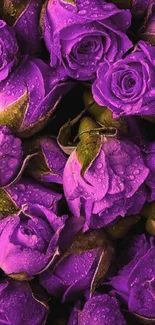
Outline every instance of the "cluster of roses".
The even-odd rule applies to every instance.
[[[4,0],[0,6],[0,256],[0,324],[17,325],[120,325],[155,324],[155,239],[155,150],[154,118],[155,112],[155,0],[24,0]]]

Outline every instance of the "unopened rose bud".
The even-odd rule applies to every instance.
[[[44,183],[55,183],[62,184],[62,178],[63,172],[67,158],[67,157],[60,148],[57,143],[55,139],[49,136],[40,136],[42,137],[37,137],[32,140],[28,140],[25,145],[25,149],[27,153],[36,153],[33,158],[31,158],[27,167],[27,172],[34,178]]]

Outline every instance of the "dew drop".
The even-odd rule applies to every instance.
[[[103,165],[101,164],[103,163],[98,163],[97,165],[97,169],[101,169]]]

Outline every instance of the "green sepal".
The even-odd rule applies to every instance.
[[[16,0],[12,1],[10,0],[4,0],[3,9],[3,19],[10,25],[14,25],[22,13],[28,6],[30,2],[30,0]]]
[[[126,236],[129,230],[135,225],[139,222],[140,218],[139,216],[136,216],[132,215],[134,216],[130,216],[123,218],[122,218],[117,222],[113,225],[109,226],[105,228],[106,233],[110,236],[111,239],[115,240],[120,239]]]
[[[22,122],[24,118],[29,102],[29,97],[28,90],[26,90],[24,94],[15,102],[11,104],[2,111],[0,113],[0,125],[6,125],[10,128],[17,134],[18,134],[19,129]]]
[[[102,144],[102,139],[101,135],[96,134],[92,135],[88,134],[88,137],[78,143],[76,150],[77,157],[82,167],[81,170],[81,175],[83,178],[86,171],[97,157],[100,151]]]
[[[85,110],[78,115],[78,116],[72,120],[67,121],[60,129],[57,139],[58,144],[63,151],[64,152],[69,155],[76,149],[76,143],[73,141],[72,136],[72,128],[78,123],[85,112]]]
[[[6,191],[5,189],[1,188],[0,189],[0,213],[2,216],[3,217],[10,214],[13,214],[19,211],[19,209]]]
[[[34,155],[30,160],[27,167],[27,171],[32,175],[37,178],[40,179],[41,176],[47,175],[52,173],[52,171],[49,166],[45,156],[41,147],[40,140],[41,142],[41,137],[38,137],[37,139],[25,141],[24,146],[24,151],[28,154],[34,154]],[[54,170],[53,173],[54,174],[55,174]]]
[[[15,280],[22,281],[29,281],[33,279],[33,277],[31,277],[27,276],[27,274],[23,272],[20,273],[8,274],[9,277]]]

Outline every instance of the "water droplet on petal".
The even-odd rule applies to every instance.
[[[103,163],[98,163],[97,165],[97,169],[101,169],[103,165],[101,164]]]

